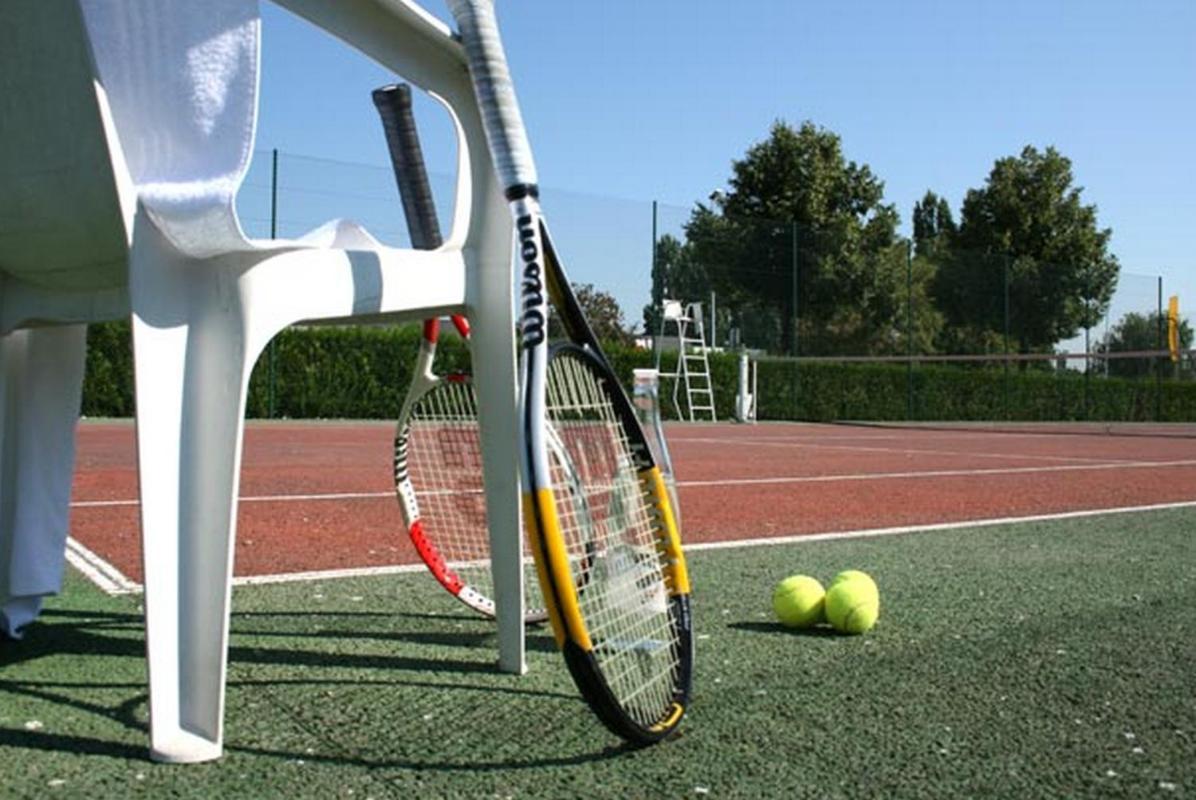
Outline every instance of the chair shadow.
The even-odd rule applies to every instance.
[[[513,685],[493,686],[471,680],[497,674],[489,649],[496,643],[496,632],[402,630],[377,632],[377,617],[404,618],[404,614],[320,612],[325,616],[343,621],[335,631],[277,630],[245,630],[237,625],[248,617],[257,622],[291,615],[253,612],[233,616],[229,665],[273,665],[303,669],[303,677],[229,680],[228,689],[283,687],[396,687],[421,689],[448,698],[448,703],[466,714],[482,715],[467,728],[471,743],[457,743],[439,759],[435,744],[429,744],[428,759],[371,758],[348,752],[323,755],[237,746],[234,739],[225,743],[228,751],[272,758],[318,760],[351,766],[398,767],[443,770],[492,770],[575,765],[618,756],[638,748],[579,733],[570,748],[558,737],[554,754],[524,758],[517,755],[478,760],[492,738],[510,736],[511,707],[497,698],[535,699],[549,717],[529,741],[542,741],[541,732],[564,727],[551,719],[570,720],[589,713],[575,693]],[[26,629],[26,638],[0,646],[0,668],[47,657],[76,656],[145,659],[143,617],[140,613],[49,608]],[[11,671],[0,680],[0,705],[4,696],[22,696],[95,715],[143,736],[149,735],[145,715],[148,698],[145,682],[51,681],[13,679]],[[245,637],[274,637],[301,640],[369,639],[377,641],[452,647],[488,651],[485,659],[436,658],[404,654],[337,653],[334,647],[326,650],[249,645],[235,641]],[[148,759],[147,747],[120,741],[0,726],[0,745],[44,751],[65,751],[141,761]],[[529,652],[556,652],[552,636],[529,630],[526,642]],[[112,705],[81,698],[79,692],[97,689],[122,691],[122,700]],[[381,679],[340,678],[332,674],[341,669],[378,671],[396,677]],[[463,676],[466,681],[446,683],[428,679],[427,673]],[[455,619],[450,615],[414,615],[422,618]]]

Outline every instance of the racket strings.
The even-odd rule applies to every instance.
[[[594,646],[594,655],[613,694],[630,717],[646,727],[657,723],[671,706],[679,674],[680,646],[669,603],[660,528],[649,487],[639,475],[626,434],[608,394],[604,379],[580,360],[563,353],[550,361],[547,388],[549,422],[560,448],[550,448],[550,469],[560,524],[577,586],[579,607]]]
[[[414,405],[409,416],[406,467],[424,533],[446,564],[462,582],[484,598],[491,613],[494,595],[482,465],[482,453],[474,388],[468,380],[441,380]],[[530,612],[540,608],[534,565],[525,544],[524,563],[525,606]]]

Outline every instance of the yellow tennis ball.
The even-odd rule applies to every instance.
[[[859,570],[846,570],[838,573],[828,585],[828,588],[843,581],[861,579],[871,584],[875,590],[875,583],[869,574]]]
[[[827,590],[824,603],[826,618],[835,629],[843,633],[858,634],[865,632],[875,626],[879,613],[879,593],[874,581],[865,574],[861,573],[856,576],[837,581]]]
[[[782,580],[776,587],[773,594],[773,608],[779,621],[788,627],[805,628],[811,627],[824,620],[824,604],[825,590],[819,581],[811,577],[803,575],[795,575]]]

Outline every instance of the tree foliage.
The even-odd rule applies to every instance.
[[[838,135],[807,122],[796,128],[780,120],[774,124],[767,139],[751,147],[742,159],[734,161],[727,191],[713,194],[710,205],[698,204],[686,226],[692,269],[703,271],[724,305],[737,310],[736,324],[742,328],[753,323],[772,323],[780,348],[794,353],[800,318],[804,353],[845,346],[886,346],[900,313],[893,285],[905,275],[904,249],[895,232],[899,217],[893,205],[883,203],[883,185],[866,166],[845,159]]]
[[[916,202],[913,210],[912,221],[915,252],[917,256],[934,259],[946,253],[954,243],[958,230],[949,205],[945,198],[940,197],[932,191],[928,190],[921,200]]]
[[[1166,313],[1161,315],[1156,311],[1143,314],[1135,312],[1127,313],[1117,322],[1098,346],[1098,351],[1105,353],[1155,351],[1167,348],[1168,319]],[[1103,366],[1109,375],[1123,377],[1146,377],[1159,367],[1157,358],[1108,358]],[[1180,318],[1178,328],[1179,350],[1184,351],[1192,349],[1193,331],[1187,319]],[[1169,360],[1163,367],[1163,374],[1168,375],[1176,371]],[[1191,364],[1184,364],[1181,371],[1185,374],[1190,372]]]
[[[898,214],[884,199],[884,185],[867,166],[846,159],[839,136],[808,121],[796,127],[778,120],[765,138],[733,163],[727,187],[693,208],[682,240],[666,235],[656,244],[652,304],[644,309],[645,328],[659,331],[659,308],[665,298],[693,301],[718,293],[720,330],[736,327],[748,346],[807,355],[857,353],[1046,351],[1103,317],[1117,284],[1119,262],[1109,251],[1110,229],[1098,227],[1096,206],[1083,203],[1068,160],[1053,148],[1025,147],[1019,155],[996,160],[982,187],[968,190],[957,221],[947,200],[929,189],[913,207],[911,242],[897,236]]]
[[[573,283],[572,287],[581,310],[593,331],[600,341],[630,344],[632,337],[624,323],[623,313],[615,298],[609,293],[595,288],[593,284],[585,283]],[[551,314],[550,319],[550,336],[556,338],[564,337],[557,314]]]
[[[1092,325],[1104,314],[1116,285],[1119,266],[1116,257],[1107,251],[1112,230],[1098,227],[1096,206],[1081,203],[1081,188],[1074,186],[1071,161],[1049,146],[1044,152],[1028,145],[1019,156],[997,159],[983,187],[967,191],[951,255],[941,261],[935,295],[950,325],[1004,333],[1006,329],[1020,352],[1042,351]]]

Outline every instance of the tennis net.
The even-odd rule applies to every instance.
[[[739,393],[751,396],[755,420],[796,420],[875,425],[908,425],[1001,431],[1196,437],[1196,350],[1181,351],[1175,359],[1169,351],[1145,351],[972,355],[753,357],[749,370],[741,370]]]

